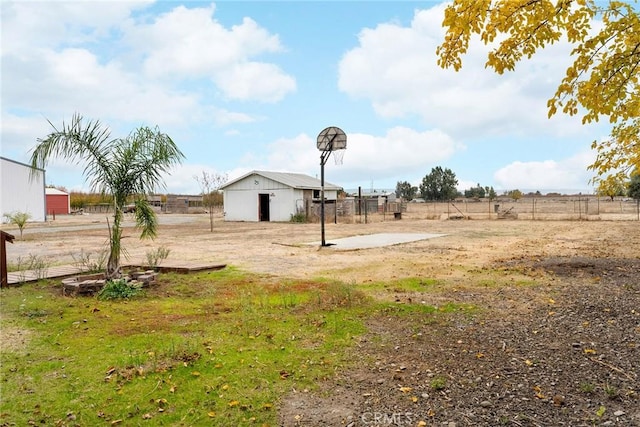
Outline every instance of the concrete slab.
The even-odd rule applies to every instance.
[[[409,233],[408,233],[379,233],[375,234],[354,236],[346,238],[336,239],[325,239],[328,248],[343,250],[364,249],[388,246],[417,241],[446,236],[446,234]],[[321,242],[314,242],[309,244],[319,246]]]

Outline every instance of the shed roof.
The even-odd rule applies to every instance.
[[[48,195],[67,195],[69,194],[65,192],[56,188],[50,187],[46,187],[45,190],[45,194]]]
[[[255,170],[240,177],[228,182],[219,188],[224,189],[235,183],[243,180],[250,176],[257,175],[264,177],[291,187],[297,189],[321,189],[321,180],[304,174],[283,172],[261,171]],[[329,183],[325,181],[324,190],[340,190],[342,187]]]

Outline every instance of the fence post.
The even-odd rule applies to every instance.
[[[6,249],[6,242],[13,243],[15,237],[12,235],[0,230],[0,271],[0,287],[4,287],[8,286],[8,274],[7,270]]]

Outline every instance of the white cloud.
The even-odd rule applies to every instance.
[[[496,184],[496,188],[505,190],[518,189],[522,191],[551,191],[555,190],[562,191],[587,191],[592,187],[588,184],[591,174],[586,167],[593,162],[594,154],[588,151],[579,153],[571,157],[557,161],[551,160],[528,162],[517,161],[507,165],[495,172],[494,177]]]
[[[272,102],[280,99],[295,88],[295,80],[271,63],[250,61],[254,55],[283,52],[278,36],[269,33],[250,19],[244,19],[240,24],[227,29],[213,19],[214,6],[191,9],[180,6],[156,18],[141,11],[142,18],[134,18],[134,12],[147,6],[147,2],[109,2],[108,7],[102,2],[79,1],[75,2],[2,2],[2,139],[4,150],[11,146],[12,152],[26,152],[35,142],[35,137],[42,137],[50,130],[46,118],[59,125],[76,111],[89,118],[98,118],[115,129],[114,135],[126,134],[139,125],[159,125],[161,129],[207,123],[223,126],[253,122],[264,118],[214,105],[215,100],[209,95],[215,88],[230,98]],[[148,66],[177,74],[177,78],[156,80],[145,72],[140,58],[146,59]],[[39,123],[34,127],[23,126],[27,116],[32,123]],[[199,86],[192,86],[193,78],[198,79]],[[192,48],[185,48],[185,43],[192,43]]]
[[[397,177],[408,177],[424,174],[425,168],[432,166],[452,157],[455,153],[465,149],[463,145],[457,143],[449,136],[439,130],[419,132],[405,127],[393,127],[383,137],[359,133],[349,134],[343,164],[338,166],[332,157],[327,160],[326,168],[331,170],[331,181],[343,183],[348,186],[355,182],[368,182],[373,178],[382,181]],[[305,173],[314,176],[320,174],[320,153],[316,147],[316,139],[302,134],[290,139],[279,139],[268,146],[268,155],[263,167],[267,169]],[[255,157],[249,160],[255,163]]]
[[[271,53],[278,53],[284,50],[277,35],[271,34],[250,18],[244,18],[241,24],[226,28],[214,19],[215,7],[212,3],[209,7],[191,8],[180,6],[160,16],[153,22],[148,24],[142,23],[131,27],[127,33],[126,39],[131,46],[145,57],[144,68],[147,75],[153,77],[201,78],[206,77],[214,81],[225,96],[231,99],[270,102],[277,102],[296,88],[295,79],[273,64],[251,61],[256,56]]]
[[[484,66],[488,47],[473,39],[468,54],[463,57],[462,71],[444,70],[437,65],[436,48],[443,40],[444,31],[441,26],[444,4],[429,9],[416,11],[410,26],[406,27],[391,23],[378,25],[375,29],[363,29],[359,35],[359,45],[346,53],[339,63],[339,88],[354,98],[364,98],[370,100],[377,114],[385,118],[420,117],[426,124],[444,129],[447,133],[471,137],[506,134],[521,135],[530,132],[579,132],[581,128],[579,118],[558,117],[551,121],[547,119],[546,102],[553,94],[569,62],[569,46],[561,43],[546,48],[531,59],[518,64],[516,71],[499,75]]]
[[[224,92],[229,98],[238,100],[247,101],[252,99],[264,102],[278,102],[290,92],[294,91],[296,87],[295,79],[285,74],[276,66],[271,64],[252,62],[246,62],[229,67],[221,71],[215,79]]]
[[[152,1],[63,1],[37,2],[5,1],[1,2],[1,18],[3,38],[10,37],[11,43],[2,43],[2,55],[29,55],[36,45],[39,49],[52,49],[64,46],[76,46],[89,42],[94,42],[107,35],[110,30],[128,19],[133,11],[146,7]]]

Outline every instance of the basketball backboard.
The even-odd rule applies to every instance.
[[[346,149],[347,139],[346,134],[340,128],[333,126],[325,128],[318,136],[317,141],[317,146],[318,150],[323,152],[330,151],[341,150]]]

